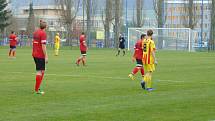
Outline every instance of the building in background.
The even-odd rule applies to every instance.
[[[211,0],[194,0],[193,6],[194,4],[193,12],[194,10],[194,16],[196,21],[194,21],[195,25],[193,30],[192,33],[192,39],[194,42],[196,47],[206,47],[210,37],[210,22],[211,17],[210,10]],[[165,4],[167,11],[166,18],[166,22],[164,26],[166,28],[185,28],[187,25],[184,24],[188,24],[188,21],[185,22],[184,19],[185,17],[187,21],[188,19],[187,13],[185,16],[184,4],[188,4],[188,1],[180,0],[166,0],[164,4]],[[176,36],[176,32],[173,31],[171,35]],[[201,24],[203,21],[203,26],[201,28]],[[202,9],[203,6],[203,11]],[[181,35],[183,35],[182,33]],[[203,17],[203,20],[202,19]]]
[[[59,12],[59,8],[55,5],[55,0],[8,0],[10,4],[9,3],[9,8],[11,9],[14,16],[17,20],[19,31],[26,31],[27,24],[29,13],[29,6],[30,2],[33,2],[33,6],[36,22],[42,19],[48,22],[49,27],[48,31],[52,32],[50,34],[54,36],[53,32],[60,31],[65,32],[65,28],[64,23],[60,22],[61,16]],[[193,34],[192,38],[196,44],[195,46],[203,46],[207,45],[207,43],[210,37],[210,8],[211,0],[199,0],[194,0],[195,17],[197,19],[195,28],[193,30]],[[164,5],[167,10],[166,16],[166,21],[163,27],[168,28],[185,28],[183,18],[185,15],[183,11],[184,4],[188,4],[188,1],[180,0],[164,0]],[[91,37],[95,36],[93,39],[96,39],[97,30],[101,35],[102,30],[104,33],[104,27],[102,17],[102,10],[104,10],[105,5],[104,5],[104,0],[98,0],[97,7],[94,12],[91,19],[91,26],[93,36]],[[144,23],[143,28],[157,28],[157,22],[152,0],[145,0],[143,9]],[[123,14],[124,16],[122,18],[124,22],[124,28],[129,27],[133,27],[131,23],[133,22],[135,16],[136,18],[136,11],[135,4],[134,0],[129,0],[124,0]],[[84,27],[86,28],[87,22],[86,10],[83,12],[83,7],[80,3],[80,8],[73,26],[73,30],[75,30],[74,37],[81,32]],[[111,24],[111,33],[113,37],[114,32],[113,28],[113,24]],[[176,32],[172,31],[172,33],[167,35],[177,36]],[[202,16],[203,16],[203,29],[201,29],[201,24]],[[203,15],[201,9],[202,5],[202,1],[203,1]],[[126,26],[126,20],[130,24]],[[127,1],[128,6],[126,6],[126,1]],[[126,14],[128,15],[126,19]],[[85,14],[83,18],[83,14]],[[127,8],[127,12],[126,11]]]
[[[34,22],[39,22],[39,20],[43,20],[47,22],[48,23],[48,27],[49,31],[65,31],[65,30],[62,26],[59,21],[60,19],[60,15],[59,10],[56,6],[52,5],[42,6],[35,6],[35,5],[33,6],[35,18],[37,20]],[[19,13],[17,14],[15,14],[15,16],[18,22],[18,26],[20,30],[25,31],[27,27],[28,18],[29,14],[29,6],[24,6],[19,8]]]
[[[62,38],[67,34],[65,26],[66,27],[63,21],[61,14],[60,7],[53,1],[55,0],[45,0],[47,1],[41,0],[9,0],[9,7],[11,10],[13,15],[16,20],[18,25],[17,26],[20,33],[24,33],[26,30],[28,21],[29,13],[29,5],[32,1],[35,18],[36,25],[38,25],[40,20],[45,20],[48,24],[48,29],[47,29],[49,36],[50,41],[54,39],[53,38],[56,32],[60,32],[63,37]],[[86,11],[83,19],[82,9],[80,8],[72,28],[74,31],[71,33],[75,40],[76,41],[79,36],[79,34],[81,34],[83,26],[86,27],[87,20]],[[95,34],[97,30],[99,31],[104,30],[104,28],[102,18],[99,13],[92,15],[91,22],[92,27],[91,27],[93,30]],[[82,7],[81,4],[80,7]]]

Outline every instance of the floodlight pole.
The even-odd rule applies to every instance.
[[[201,5],[201,41],[200,46],[202,49],[203,39],[203,24],[204,14],[203,10],[204,8],[203,4],[204,6],[203,0],[202,0]]]
[[[126,0],[126,32],[127,42],[129,42],[128,30],[128,1]],[[129,48],[129,43],[128,44],[128,50]]]
[[[84,32],[85,26],[84,28],[85,24],[85,17],[84,19],[85,15],[85,11],[84,13],[85,9],[84,11],[85,4],[85,0],[82,0],[82,4],[83,14],[83,18],[82,23],[83,21],[82,26],[82,32]]]

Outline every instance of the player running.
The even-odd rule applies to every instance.
[[[147,33],[148,38],[144,40],[142,46],[143,44],[143,61],[144,67],[146,71],[146,73],[144,77],[144,80],[146,84],[146,90],[150,91],[155,90],[152,87],[152,74],[155,70],[155,64],[157,64],[157,60],[155,56],[155,51],[156,49],[155,44],[152,38],[153,32],[152,30],[148,30]]]
[[[143,53],[142,44],[145,38],[146,34],[142,34],[141,37],[141,39],[136,42],[134,49],[135,51],[133,55],[132,61],[134,62],[136,59],[136,66],[133,70],[128,76],[129,77],[133,80],[134,80],[134,75],[140,70],[142,77],[141,85],[143,89],[145,89],[144,74],[143,61],[142,63]]]
[[[59,33],[56,33],[55,39],[54,44],[55,42],[55,56],[58,56],[59,54],[60,42],[60,38]]]
[[[16,36],[14,31],[12,31],[9,37],[10,44],[9,57],[16,58],[16,50],[17,40],[17,36]]]
[[[83,31],[79,38],[80,42],[80,46],[81,56],[77,59],[76,64],[78,67],[80,63],[80,62],[81,60],[84,67],[86,64],[86,59],[87,53],[86,55],[87,51],[86,37],[84,33]]]
[[[47,26],[46,22],[42,21],[40,21],[40,28],[33,33],[33,46],[32,55],[34,59],[36,66],[36,76],[35,93],[38,94],[44,94],[44,93],[41,89],[40,91],[40,86],[42,82],[44,76],[45,68],[45,64],[49,63],[48,62],[48,57],[46,47],[46,42],[47,36],[45,30]]]

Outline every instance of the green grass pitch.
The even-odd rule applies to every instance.
[[[32,94],[35,81],[35,66],[31,56],[31,48],[17,48],[17,59],[9,59],[7,55],[9,48],[0,47],[0,121],[215,121],[215,53],[210,53],[204,52],[194,53],[170,51],[161,51],[157,52],[158,61],[159,63],[153,77],[154,82],[153,85],[156,90],[150,93],[141,89],[140,84],[140,72],[136,76],[136,80],[132,81],[127,77],[135,65],[131,60],[131,51],[124,56],[115,57],[116,50],[108,49],[90,49],[87,58],[87,67],[76,67],[75,62],[76,58],[80,55],[78,49],[72,49],[65,48],[60,51],[60,56],[56,57],[52,49],[48,49],[49,57],[49,62],[44,80],[43,87],[46,92],[44,96]]]

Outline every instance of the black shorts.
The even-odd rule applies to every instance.
[[[119,45],[120,50],[121,49],[125,49],[125,45]]]
[[[35,58],[34,56],[34,60],[36,65],[36,69],[37,71],[41,70],[45,70],[45,59],[43,58]]]
[[[143,67],[143,63],[141,59],[136,59],[136,67]]]
[[[10,49],[16,49],[16,46],[10,46]]]
[[[86,56],[86,54],[87,56],[86,51],[81,51],[81,55],[84,56]]]

